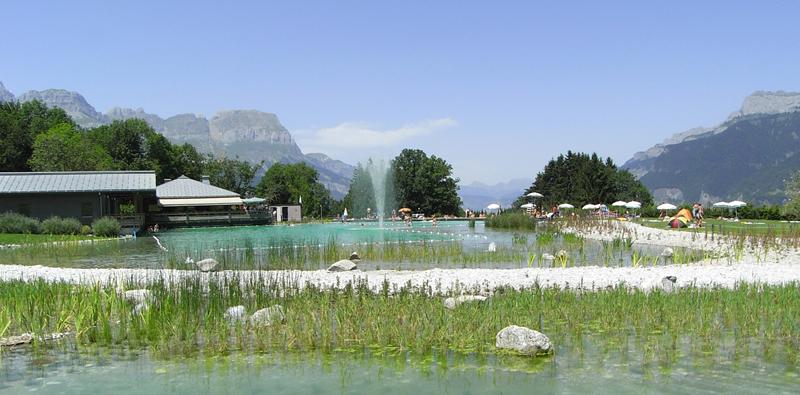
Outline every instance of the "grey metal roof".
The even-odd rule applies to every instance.
[[[86,171],[79,172],[0,172],[0,194],[43,193],[91,192],[131,192],[156,191],[156,178],[154,171]]]
[[[176,179],[157,186],[156,190],[156,194],[159,199],[166,198],[205,198],[228,197],[237,197],[241,196],[237,193],[230,191],[198,181],[189,178],[184,175]]]

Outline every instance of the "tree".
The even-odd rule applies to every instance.
[[[100,126],[89,131],[91,139],[102,146],[112,158],[112,169],[117,170],[157,170],[157,177],[162,179],[161,174],[158,175],[159,165],[148,157],[147,137],[156,133],[145,121],[138,119],[130,119],[122,121],[115,121],[108,125]]]
[[[33,152],[28,162],[32,171],[80,171],[103,170],[110,168],[112,160],[106,151],[100,146],[92,142],[84,132],[77,130],[73,124],[63,123],[52,128],[46,132],[38,135],[33,144]]]
[[[365,165],[358,163],[353,173],[349,189],[342,201],[342,209],[347,208],[350,215],[354,218],[366,217],[370,208],[370,214],[377,215],[389,216],[392,209],[396,207],[393,178],[391,166],[385,166],[382,161],[377,163],[370,158]],[[373,173],[378,177],[383,177],[383,189],[384,207],[385,213],[378,213],[378,205],[376,199],[375,185],[373,183]]]
[[[253,191],[253,181],[257,172],[262,166],[262,164],[253,165],[248,162],[235,159],[231,159],[223,157],[214,157],[211,155],[207,155],[205,160],[204,169],[204,174],[209,176],[209,180],[213,185],[236,192],[242,195],[250,195]]]
[[[452,166],[443,159],[425,154],[422,150],[414,149],[404,149],[392,162],[391,168],[394,186],[399,205],[426,214],[455,215],[459,213],[461,202],[458,192],[458,179],[452,177]]]
[[[796,171],[789,179],[785,181],[785,193],[787,200],[783,210],[786,216],[793,219],[800,218],[800,171]]]
[[[544,194],[542,205],[552,205],[567,202],[580,207],[585,204],[608,203],[618,200],[637,200],[645,206],[652,205],[652,196],[645,186],[626,170],[618,169],[610,158],[604,160],[596,154],[575,153],[568,151],[566,155],[560,155],[548,163],[542,172],[538,173],[532,185],[513,204],[517,207],[527,202],[527,194],[535,191]]]
[[[23,103],[13,102],[0,102],[0,171],[29,171],[30,167],[28,162],[33,152],[33,144],[36,136],[49,130],[55,126],[62,124],[76,125],[63,110],[56,108],[50,109],[37,100]]]
[[[286,164],[274,163],[266,172],[256,187],[256,194],[266,199],[270,205],[293,204],[299,204],[302,197],[302,216],[320,217],[329,214],[333,204],[330,194],[318,180],[318,174],[316,170],[304,163]]]

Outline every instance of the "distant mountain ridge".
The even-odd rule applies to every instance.
[[[136,118],[145,120],[153,129],[162,134],[174,143],[188,143],[196,147],[199,151],[243,159],[255,163],[264,162],[266,166],[279,162],[286,163],[305,162],[319,171],[321,181],[336,199],[342,198],[347,192],[354,168],[353,166],[320,153],[305,155],[297,145],[291,134],[280,122],[277,115],[256,110],[226,110],[217,112],[210,120],[199,114],[178,114],[164,119],[157,115],[145,112],[142,108],[135,109],[115,107],[110,109],[104,114],[99,112],[79,93],[60,89],[49,89],[41,91],[27,91],[17,98],[0,83],[0,101],[8,101],[17,100],[21,102],[37,100],[49,106],[62,108],[82,127],[91,128],[117,121]]]
[[[490,203],[497,203],[504,207],[510,207],[512,202],[517,199],[530,184],[533,180],[522,178],[518,178],[492,185],[478,182],[474,182],[468,185],[462,185],[459,191],[459,195],[462,199],[465,208],[469,208],[475,210],[481,210],[486,208]]]
[[[780,203],[784,199],[783,188],[783,179],[800,167],[795,158],[800,156],[800,129],[796,119],[800,116],[800,93],[757,91],[746,98],[739,110],[733,113],[723,122],[717,126],[696,128],[674,135],[645,151],[638,152],[621,167],[630,171],[652,190],[657,201],[681,202],[686,201],[712,202],[721,200],[744,199],[759,203]]]

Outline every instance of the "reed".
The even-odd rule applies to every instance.
[[[533,287],[521,290],[499,289],[486,302],[462,305],[453,310],[445,310],[434,283],[418,286],[391,287],[386,283],[376,290],[361,282],[344,284],[337,288],[321,288],[298,284],[287,278],[229,278],[219,281],[204,281],[202,275],[177,281],[160,281],[147,286],[153,295],[150,307],[140,312],[122,298],[115,287],[73,285],[40,281],[28,283],[16,281],[0,283],[0,334],[72,332],[76,344],[148,348],[163,356],[196,354],[218,355],[236,351],[248,352],[402,350],[414,353],[427,353],[435,350],[468,353],[494,353],[494,335],[510,323],[544,331],[558,344],[569,343],[579,345],[584,336],[602,337],[610,347],[624,339],[659,347],[681,337],[718,346],[732,341],[738,344],[761,344],[786,350],[788,359],[796,363],[799,343],[800,283],[775,286],[742,284],[732,289],[683,288],[674,293],[632,291],[622,287],[586,292],[573,289]],[[247,322],[229,323],[223,317],[226,307],[243,304],[248,312],[275,304],[283,305],[286,313],[286,322],[263,326],[254,326]]]

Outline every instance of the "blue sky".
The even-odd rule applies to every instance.
[[[800,91],[800,3],[787,1],[553,2],[429,2],[322,1],[318,2],[160,2],[44,2],[11,0],[2,4],[0,79],[15,95],[31,89],[61,88],[79,91],[101,112],[113,106],[138,107],[165,117],[186,111],[210,116],[219,109],[250,108],[276,113],[306,151],[321,151],[352,164],[370,156],[391,157],[405,147],[420,148],[449,160],[462,181],[496,182],[519,177],[532,178],[550,158],[566,150],[593,151],[621,162],[670,135],[696,126],[717,124],[739,107],[745,96],[756,90]]]

